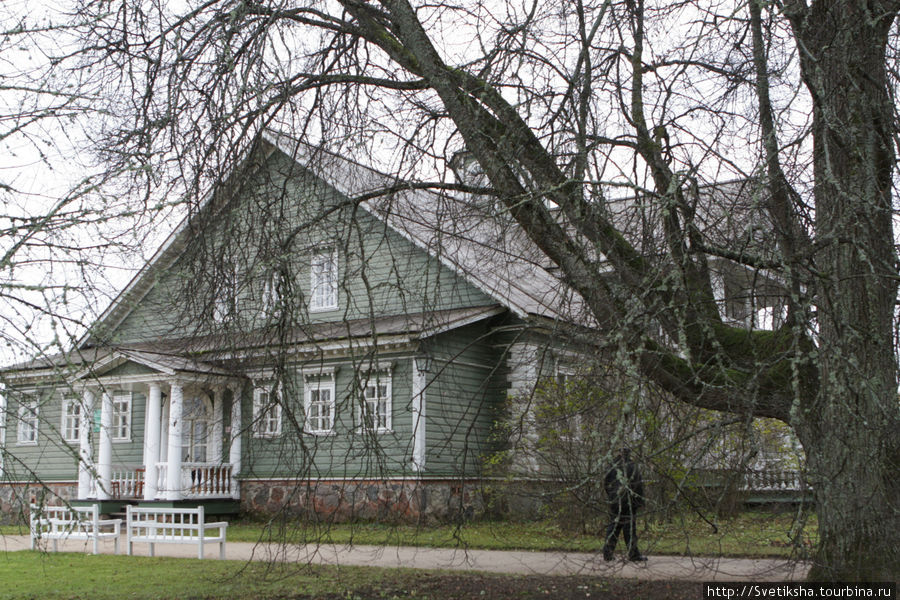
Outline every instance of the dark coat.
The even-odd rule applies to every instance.
[[[640,470],[634,462],[619,456],[606,474],[604,481],[604,486],[611,509],[620,513],[636,511],[644,505],[644,488]]]

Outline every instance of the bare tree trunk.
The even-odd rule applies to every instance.
[[[892,243],[891,186],[895,160],[892,139],[894,121],[885,63],[885,45],[898,3],[818,2],[791,19],[799,40],[803,74],[814,100],[814,162],[817,242],[821,245],[813,263],[821,278],[817,281],[819,392],[796,413],[795,422],[808,452],[810,478],[815,490],[820,526],[820,544],[812,578],[835,580],[892,580],[900,570],[900,418],[898,414],[897,371],[893,349],[892,321],[897,292],[897,260]]]

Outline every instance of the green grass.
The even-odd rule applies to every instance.
[[[413,577],[414,572],[360,567],[329,567],[208,560],[92,555],[70,553],[6,552],[0,556],[0,600],[161,600],[273,598],[318,597],[330,593],[351,596],[353,590],[389,582],[393,585]]]
[[[574,533],[563,529],[552,520],[526,522],[506,521],[478,521],[459,526],[419,526],[366,523],[321,525],[294,523],[274,523],[270,525],[248,522],[231,523],[228,530],[228,541],[311,543],[327,543],[367,545],[403,545],[448,548],[462,547],[476,549],[599,552],[604,542],[601,535]],[[786,557],[798,555],[791,538],[795,517],[788,513],[746,512],[731,518],[708,517],[711,524],[696,515],[679,516],[665,522],[652,522],[639,518],[639,539],[643,552],[657,554],[767,557]],[[808,549],[816,534],[816,522],[813,516],[804,530],[801,546]],[[593,529],[598,532],[604,524],[598,522]]]

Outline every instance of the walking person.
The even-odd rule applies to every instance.
[[[648,559],[638,551],[637,538],[636,513],[644,504],[644,495],[643,482],[639,468],[631,459],[631,452],[629,448],[623,448],[606,475],[604,481],[604,488],[606,492],[610,515],[610,521],[606,528],[606,535],[603,556],[606,561],[613,561],[615,548],[621,531],[628,549],[628,560],[636,562],[642,562]]]

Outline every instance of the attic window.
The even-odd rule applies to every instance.
[[[337,286],[338,278],[338,271],[337,252],[332,249],[316,252],[312,259],[310,272],[311,276],[310,303],[309,311],[321,311],[338,309],[338,290]]]
[[[263,309],[266,314],[273,317],[279,317],[284,309],[284,300],[287,296],[288,280],[288,276],[278,269],[269,273],[263,283],[262,297]]]
[[[222,271],[221,276],[215,284],[214,298],[213,317],[216,322],[224,322],[234,317],[237,311],[238,281],[238,276],[235,267],[231,266],[226,266]]]

